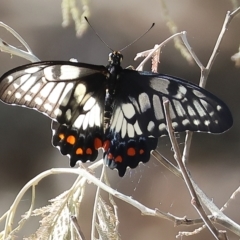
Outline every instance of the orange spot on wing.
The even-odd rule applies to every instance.
[[[94,141],[94,146],[96,150],[102,147],[103,145],[101,139],[97,138],[95,138]]]
[[[86,154],[87,154],[91,155],[92,153],[92,149],[91,148],[87,148],[86,150]]]
[[[110,152],[107,156],[108,159],[113,159],[113,156]]]
[[[66,141],[70,144],[73,145],[75,144],[76,140],[76,139],[73,135],[69,135],[71,136],[68,136]]]
[[[58,137],[62,140],[65,138],[65,135],[61,133],[60,133]]]
[[[144,153],[144,150],[142,149],[140,149],[139,153],[142,154]]]
[[[108,150],[110,145],[110,141],[109,140],[105,140],[107,141],[104,141],[103,147],[106,152]]]
[[[83,149],[81,148],[77,148],[76,150],[76,154],[79,155],[83,155]]]
[[[129,156],[135,156],[136,154],[136,150],[134,148],[130,147],[129,149],[128,147],[127,154]]]
[[[121,156],[119,155],[114,159],[116,163],[117,162],[120,162],[120,164],[123,160]]]

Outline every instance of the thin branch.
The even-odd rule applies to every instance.
[[[12,232],[18,231],[18,228],[12,230],[13,222],[16,211],[16,210],[24,195],[28,190],[30,188],[34,188],[41,180],[50,175],[64,173],[71,173],[78,174],[78,169],[73,169],[57,168],[59,169],[54,168],[56,169],[51,169],[43,172],[36,176],[36,177],[32,179],[21,189],[7,213],[5,213],[7,218],[5,223],[4,234],[4,239],[6,238],[6,234],[9,234],[10,232],[14,233]],[[89,165],[89,169],[94,169],[103,163],[103,160],[98,160],[100,161],[96,162],[90,166]],[[77,183],[79,188],[79,184],[82,184],[82,182],[78,183],[78,179],[77,179],[69,191],[74,188]],[[74,192],[76,191],[75,189]]]
[[[223,25],[217,40],[214,48],[207,65],[205,69],[199,59],[194,56],[196,56],[195,54],[186,40],[187,40],[185,35],[183,35],[183,41],[201,70],[201,75],[200,79],[199,86],[205,88],[207,81],[208,76],[214,62],[218,53],[219,53],[220,45],[222,41],[228,27],[232,19],[239,13],[240,9],[240,7],[235,10],[231,12],[228,11],[225,18]],[[192,140],[192,132],[188,131],[186,135],[185,142],[185,144],[183,154],[183,158],[184,162],[186,162],[189,156],[191,142]]]
[[[0,22],[0,27],[2,27],[6,29],[8,31],[27,49],[27,53],[28,52],[33,55],[33,53],[31,49],[25,40],[13,29],[7,25],[2,22]]]
[[[164,0],[162,0],[160,1],[161,7],[161,11],[162,9],[163,14],[162,14],[166,22],[166,24],[171,34],[173,34],[177,33],[178,29],[176,24],[170,15],[166,4]],[[194,62],[192,58],[191,53],[190,55],[188,50],[187,52],[186,45],[184,46],[182,42],[181,41],[179,36],[177,36],[177,37],[173,39],[175,48],[180,51],[181,55],[187,60],[189,64],[193,64]]]
[[[135,60],[136,60],[140,57],[142,57],[142,54],[146,55],[147,53],[148,55],[139,65],[136,69],[138,71],[142,70],[143,67],[146,62],[154,55],[155,51],[160,50],[162,46],[163,46],[169,42],[169,41],[173,39],[177,36],[179,36],[183,34],[182,31],[181,33],[177,33],[171,36],[164,41],[160,44],[159,45],[155,45],[155,47],[151,50],[143,51],[145,52],[141,53],[138,53],[134,59]]]
[[[119,222],[120,224],[118,216],[118,207],[114,200],[113,196],[110,194],[109,195],[109,200],[113,207],[114,211],[115,218],[116,220],[115,219],[116,232],[118,232]],[[105,171],[104,177],[104,181],[106,184],[107,185],[110,187],[110,182],[109,184],[108,178],[106,174],[106,173]]]
[[[25,59],[31,62],[36,62],[40,61],[36,56],[31,53],[27,52],[10,45],[0,38],[0,51],[8,53],[12,55],[14,55]]]
[[[97,214],[97,208],[100,195],[100,190],[101,190],[99,186],[98,185],[97,190],[95,195],[95,199],[94,204],[92,217],[91,232],[91,239],[95,239],[95,230],[96,226],[95,226]],[[105,171],[105,166],[103,163],[102,170],[100,178],[100,181],[103,181],[103,179]]]
[[[24,51],[13,46],[12,46],[0,38],[0,51],[5,52],[10,54],[15,55],[28,60],[32,62],[35,62],[40,61],[32,52],[30,48],[26,42],[15,30],[11,28],[7,25],[2,22],[0,22],[0,27],[2,27],[4,28],[12,34],[27,50],[28,51]]]
[[[206,84],[207,78],[210,71],[218,53],[219,53],[220,46],[222,42],[224,36],[227,30],[229,25],[234,17],[240,12],[240,8],[239,6],[236,10],[232,11],[233,12],[228,11],[225,18],[221,31],[219,35],[216,43],[210,58],[206,67],[206,71],[203,75],[200,81],[200,83],[199,85],[204,88]]]
[[[228,229],[232,232],[239,236],[240,236],[240,226],[231,219],[226,216],[223,212],[221,212],[211,199],[208,198],[205,194],[198,186],[190,176],[191,181],[196,192],[201,201],[208,209],[211,213],[212,215],[207,216],[213,221]],[[178,177],[180,177],[183,181],[183,177],[179,168],[175,166],[167,159],[158,152],[155,150],[150,153],[161,163],[161,164]],[[203,223],[203,221],[199,221],[199,223]]]
[[[233,200],[237,197],[235,196],[240,193],[240,187],[238,187],[232,194],[228,200],[223,206],[220,210],[221,211],[225,211],[228,206],[232,200]]]
[[[212,234],[215,238],[216,239],[223,239],[220,235],[218,231],[213,224],[209,219],[202,206],[195,191],[193,186],[186,168],[182,161],[181,153],[176,139],[174,135],[174,131],[172,127],[172,124],[170,114],[169,105],[169,101],[164,101],[163,106],[164,104],[164,110],[166,119],[167,127],[167,128],[172,146],[174,151],[174,157],[177,162],[178,166],[182,173],[185,182],[192,198],[191,202],[194,207],[203,220],[206,225]]]
[[[70,218],[76,231],[78,236],[80,239],[81,240],[86,240],[86,239],[77,220],[76,216],[71,216]]]

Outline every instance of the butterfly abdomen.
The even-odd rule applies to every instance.
[[[112,106],[113,102],[113,98],[112,97],[108,92],[108,90],[106,90],[105,102],[104,111],[104,132],[109,128],[110,124],[110,120],[112,116],[113,107]]]

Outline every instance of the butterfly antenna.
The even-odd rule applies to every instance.
[[[155,23],[153,23],[149,29],[144,33],[132,42],[120,50],[120,52],[121,52],[136,42],[144,36],[154,27]]]
[[[103,44],[105,44],[113,53],[113,50],[100,36],[93,27],[90,23],[87,17],[85,15],[84,17],[85,19],[88,24],[94,32],[96,35],[100,40]]]

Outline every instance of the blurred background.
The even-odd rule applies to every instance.
[[[220,98],[228,105],[232,112],[234,120],[234,126],[226,133],[219,135],[214,135],[198,133],[194,134],[188,167],[194,180],[199,186],[220,209],[240,183],[240,127],[239,123],[240,117],[239,99],[240,85],[240,69],[235,67],[235,63],[231,60],[231,56],[237,52],[240,44],[240,14],[231,23],[224,38],[218,55],[209,76],[206,88]],[[0,102],[0,215],[8,210],[20,189],[31,179],[43,171],[51,168],[62,167],[69,167],[68,158],[63,156],[51,144],[51,138],[50,119],[35,111],[17,107],[7,106]],[[103,65],[107,64],[109,49],[100,41],[92,30],[88,28],[81,38],[77,38],[74,23],[66,28],[62,28],[62,15],[60,1],[56,0],[49,1],[45,0],[39,1],[23,0],[19,1],[9,0],[0,2],[0,20],[18,32],[30,46],[34,54],[41,60],[68,60],[75,57],[80,62]],[[89,20],[95,29],[108,45],[117,50],[122,48],[130,43],[145,31],[155,22],[156,26],[142,39],[123,51],[124,58],[123,67],[132,65],[136,68],[139,62],[132,61],[137,53],[151,48],[156,44],[160,43],[171,35],[164,19],[161,2],[156,0],[144,1],[134,0],[128,1],[124,0],[116,1],[101,0],[89,2],[90,13]],[[151,208],[156,208],[180,217],[197,218],[197,214],[190,203],[191,199],[184,183],[153,159],[146,164],[142,164],[134,170],[129,170],[123,178],[119,178],[117,172],[108,170],[111,185],[115,189],[137,200]],[[179,1],[167,0],[166,5],[170,15],[177,25],[179,31],[186,31],[189,43],[205,67],[214,47],[227,12],[233,9],[233,2],[238,5],[238,1],[214,0],[210,1],[192,0],[183,0]],[[191,231],[195,227],[174,227],[174,223],[152,217],[141,216],[140,212],[127,204],[116,199],[119,208],[120,232],[123,240],[130,239],[142,240],[146,239],[157,240],[174,239],[179,231]],[[159,72],[180,77],[197,84],[200,77],[200,69],[195,65],[190,65],[174,47],[172,41],[162,49]],[[48,204],[48,200],[55,197],[70,187],[77,176],[65,175],[47,177],[37,187],[37,197],[36,208]],[[81,214],[82,218],[81,224],[85,237],[89,240],[92,209],[95,191],[95,186],[89,185]],[[0,75],[13,68],[28,63],[26,60],[0,52]],[[240,224],[240,216],[239,212],[240,196],[235,199],[226,211],[227,215],[235,221]],[[171,146],[167,137],[159,138],[158,150],[168,158],[173,160]],[[0,37],[13,46],[23,49],[22,45],[8,32],[1,27]],[[32,221],[19,234],[19,240],[33,232],[37,229],[36,222]],[[190,240],[213,239],[207,229],[193,237],[182,237]],[[31,201],[31,196],[29,192],[22,201],[19,216],[27,210]],[[184,142],[184,134],[177,138],[181,147]],[[229,232],[230,239],[240,239],[233,234]],[[150,64],[144,68],[150,70]],[[100,176],[100,169],[95,174]],[[2,230],[4,225],[0,224]],[[220,225],[216,227],[223,229]]]

